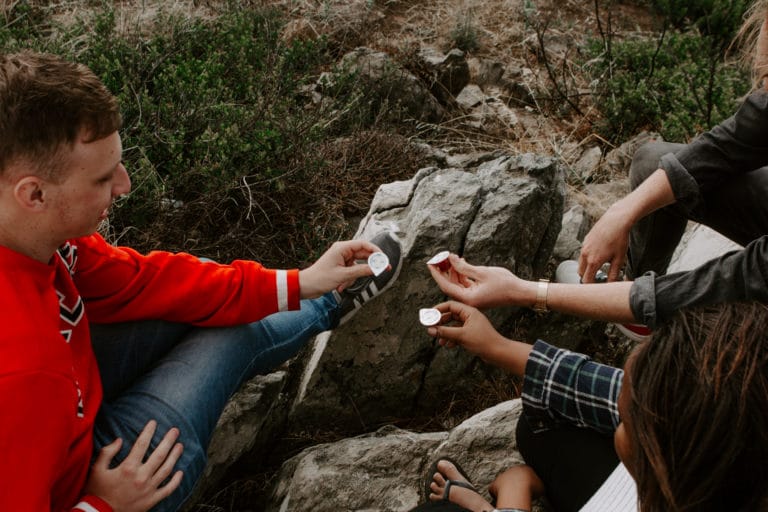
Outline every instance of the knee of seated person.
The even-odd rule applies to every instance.
[[[684,144],[678,144],[661,141],[652,140],[638,147],[633,156],[629,171],[630,182],[630,186],[633,191],[654,172],[659,168],[660,158],[664,155],[684,146]]]

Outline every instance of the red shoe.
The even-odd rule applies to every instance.
[[[622,324],[614,324],[626,337],[635,342],[643,342],[649,340],[653,332],[647,326],[640,324],[636,324],[630,323]]]

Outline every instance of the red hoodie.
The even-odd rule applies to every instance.
[[[61,248],[48,265],[0,246],[0,322],[5,327],[0,339],[0,510],[112,512],[110,506],[95,496],[82,495],[93,450],[92,428],[102,397],[101,383],[90,341],[89,322],[106,323],[145,319],[161,319],[205,326],[225,326],[255,321],[280,310],[299,309],[298,270],[283,271],[269,270],[254,262],[236,261],[229,265],[202,263],[192,255],[154,252],[144,256],[128,248],[110,246],[98,235],[72,240]]]

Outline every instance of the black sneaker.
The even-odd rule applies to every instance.
[[[391,269],[383,272],[377,276],[370,275],[359,278],[352,285],[341,292],[334,291],[333,293],[340,306],[340,319],[338,325],[342,325],[347,321],[366,303],[381,293],[394,283],[402,267],[401,245],[398,239],[392,232],[381,232],[369,241],[377,246],[387,255]]]

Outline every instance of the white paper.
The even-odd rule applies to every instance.
[[[589,500],[580,510],[580,512],[637,512],[638,508],[636,484],[624,465],[620,463],[608,478]]]

